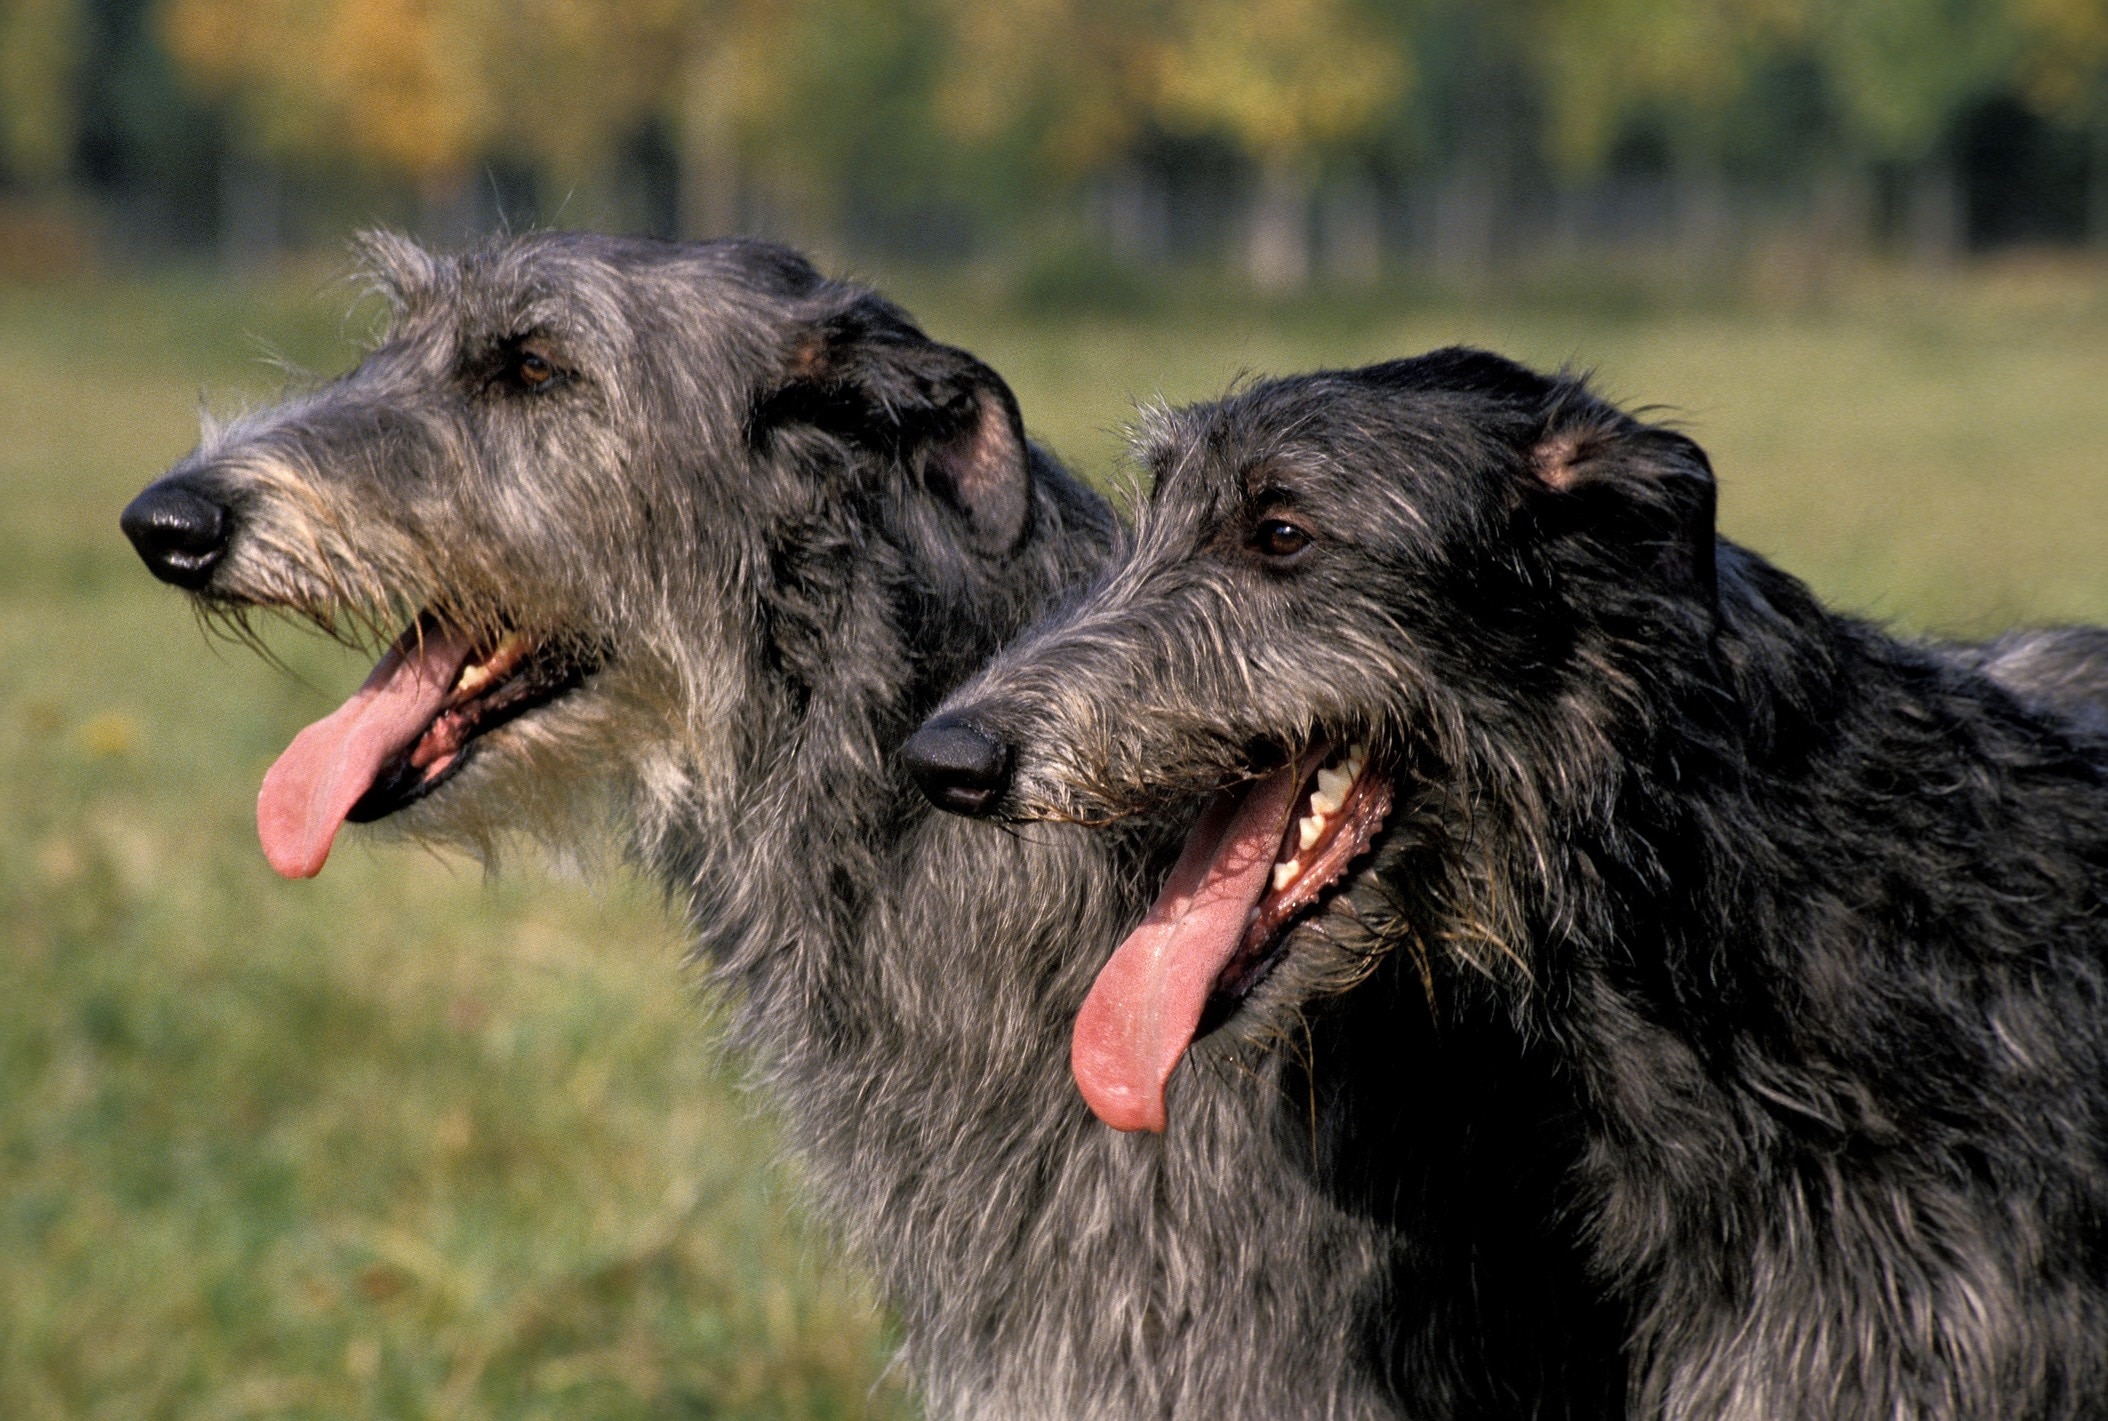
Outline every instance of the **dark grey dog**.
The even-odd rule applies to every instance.
[[[1505,1017],[1519,1049],[1549,1051],[1557,1066],[1521,1092],[1473,1091],[1465,1107],[1493,1130],[1517,1104],[1572,1128],[1541,1143],[1584,1224],[1601,1288],[1631,1306],[1632,1412],[1677,1421],[2108,1416],[2108,750],[2102,632],[2075,628],[1974,647],[1915,647],[1825,608],[1793,578],[1714,534],[1714,477],[1693,441],[1615,410],[1575,379],[1543,376],[1479,351],[1273,381],[1152,421],[1142,452],[1158,478],[1129,553],[1089,595],[1011,645],[904,747],[923,784],[944,803],[1004,819],[1108,820],[1216,790],[1150,920],[1114,953],[1080,1012],[1072,1045],[1077,1082],[1110,1123],[1173,1130],[1241,1064],[1256,1095],[1372,1093],[1410,1073],[1424,1026]],[[1293,1029],[1316,1066],[1263,1049]]]
[[[346,818],[490,850],[521,831],[573,852],[613,838],[683,905],[824,1208],[883,1283],[932,1413],[948,1417],[1550,1416],[1614,1411],[1613,1331],[1568,1304],[1581,1290],[1573,1241],[1542,1210],[1546,1179],[1474,1164],[1513,1159],[1536,1122],[1517,1111],[1470,1141],[1450,1106],[1540,1069],[1484,1035],[1414,1036],[1400,1073],[1344,1111],[1328,1098],[1260,1099],[1229,1075],[1161,1139],[1118,1135],[1090,1118],[1064,1069],[1069,1026],[1103,957],[1144,909],[1169,839],[1145,826],[1126,838],[1056,828],[1017,834],[929,812],[894,749],[940,697],[1061,590],[1103,565],[1119,535],[1108,509],[1026,441],[1012,394],[987,366],[925,337],[895,308],[775,247],[742,241],[690,246],[542,235],[449,261],[379,238],[368,257],[397,315],[381,345],[347,376],[220,429],[126,510],[123,525],[152,569],[227,618],[275,609],[390,648],[361,693],[299,737],[266,779],[258,821],[271,861],[290,876],[318,871]],[[1462,1192],[1499,1227],[1480,1234],[1422,1227]]]

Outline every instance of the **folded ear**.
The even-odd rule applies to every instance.
[[[898,460],[963,518],[972,545],[996,556],[1014,550],[1026,531],[1031,506],[1026,440],[1016,400],[1000,376],[969,353],[928,339],[901,311],[874,295],[859,293],[820,312],[800,332],[790,350],[778,385],[764,396],[752,416],[757,434],[802,424],[823,430],[852,444]]]
[[[1540,526],[1555,534],[1590,532],[1629,554],[1635,571],[1650,571],[1711,607],[1717,603],[1716,536],[1716,483],[1706,454],[1694,440],[1672,430],[1646,425],[1591,397],[1554,414],[1530,455],[1529,470],[1537,495],[1528,500]]]

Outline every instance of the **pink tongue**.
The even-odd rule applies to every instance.
[[[335,712],[302,730],[266,773],[257,801],[258,834],[270,866],[287,878],[311,878],[323,868],[343,819],[371,786],[382,765],[424,733],[438,713],[470,652],[469,642],[460,634],[427,628],[420,638],[414,630],[383,657],[362,687]]]
[[[1072,1036],[1071,1071],[1093,1113],[1114,1129],[1162,1131],[1165,1126],[1164,1085],[1190,1043],[1215,982],[1240,946],[1252,911],[1265,892],[1306,767],[1292,764],[1243,790],[1218,794],[1189,836],[1181,856],[1145,921],[1121,944],[1101,970],[1077,1018]]]

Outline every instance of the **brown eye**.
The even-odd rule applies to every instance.
[[[557,375],[556,369],[548,359],[533,351],[523,351],[516,356],[513,363],[512,374],[514,383],[522,389],[530,392],[543,390],[555,382]]]
[[[1312,540],[1311,535],[1299,526],[1281,519],[1270,519],[1261,522],[1254,532],[1253,545],[1264,556],[1277,559],[1291,558],[1308,547]]]

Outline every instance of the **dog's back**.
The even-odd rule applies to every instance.
[[[2071,626],[2014,631],[1985,644],[1954,649],[1963,664],[1974,667],[2024,700],[2070,719],[2085,735],[2108,742],[2108,628]]]

